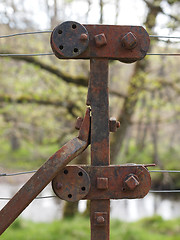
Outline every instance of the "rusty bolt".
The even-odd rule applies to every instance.
[[[80,130],[83,120],[83,118],[79,117],[78,117],[76,121],[75,128],[75,129]]]
[[[101,47],[105,45],[107,45],[107,41],[104,33],[100,34],[99,34],[95,36],[95,42],[97,47]]]
[[[130,175],[130,177],[129,175],[125,181],[125,183],[129,190],[133,190],[139,185],[139,181],[137,179],[139,178],[135,175]]]
[[[108,178],[99,178],[98,176],[97,181],[97,189],[99,189],[103,190],[108,189]]]
[[[56,189],[59,190],[62,188],[62,184],[58,182],[56,184]]]
[[[105,222],[105,220],[103,216],[98,216],[96,222],[97,220],[97,223],[101,224]]]
[[[122,46],[125,48],[130,50],[136,47],[137,43],[137,40],[135,35],[131,32],[127,33],[122,39]]]
[[[120,127],[120,122],[115,119],[117,118],[111,117],[109,121],[109,126],[110,132],[115,132],[118,130],[116,129]]]
[[[84,41],[88,39],[88,35],[84,33],[80,35],[80,40]]]

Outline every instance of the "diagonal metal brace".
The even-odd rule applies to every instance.
[[[72,160],[86,149],[89,144],[90,120],[90,110],[88,107],[86,114],[79,132],[79,136],[73,139],[68,142],[60,149],[47,160],[39,169],[28,181],[15,195],[5,206],[0,212],[0,235],[6,230],[21,213],[35,198],[52,180],[58,173],[62,169]]]

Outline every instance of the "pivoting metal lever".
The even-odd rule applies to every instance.
[[[90,120],[90,109],[88,108],[80,130],[79,132],[79,136],[69,141],[65,145],[49,158],[29,180],[16,194],[5,206],[0,212],[0,236],[6,229],[20,214],[33,200],[52,180],[58,173],[62,169],[72,160],[86,149],[89,144]]]

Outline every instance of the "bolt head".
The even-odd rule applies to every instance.
[[[80,130],[83,120],[83,118],[79,117],[78,117],[76,121],[75,129]]]
[[[101,224],[105,222],[105,220],[103,216],[98,216],[97,219],[97,223]]]
[[[88,39],[88,35],[84,33],[80,35],[80,40],[84,41]]]
[[[101,47],[108,44],[107,43],[106,37],[104,33],[101,34],[99,34],[95,36],[95,43],[97,47]]]
[[[115,119],[117,118],[111,117],[109,121],[109,126],[110,132],[115,132],[118,130],[116,129],[120,127],[120,122]]]
[[[125,181],[125,183],[129,190],[133,190],[139,185],[139,181],[137,179],[137,177],[136,177],[132,175],[128,177]]]
[[[125,48],[130,50],[136,47],[137,43],[137,40],[135,35],[131,32],[127,33],[122,39],[122,46]]]
[[[97,189],[99,189],[103,190],[108,189],[108,178],[99,178],[98,176],[97,181]]]
[[[57,181],[56,188],[58,190],[60,190],[62,188],[62,184],[58,182]]]

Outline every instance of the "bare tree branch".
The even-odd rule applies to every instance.
[[[64,81],[68,83],[73,83],[79,86],[83,86],[87,87],[88,83],[88,78],[82,76],[74,77],[66,73],[64,73],[54,66],[44,63],[33,57],[19,56],[11,56],[9,57],[18,61],[24,61],[35,65],[51,73],[60,78]],[[11,52],[5,52],[1,50],[1,53],[4,53],[11,54]]]

